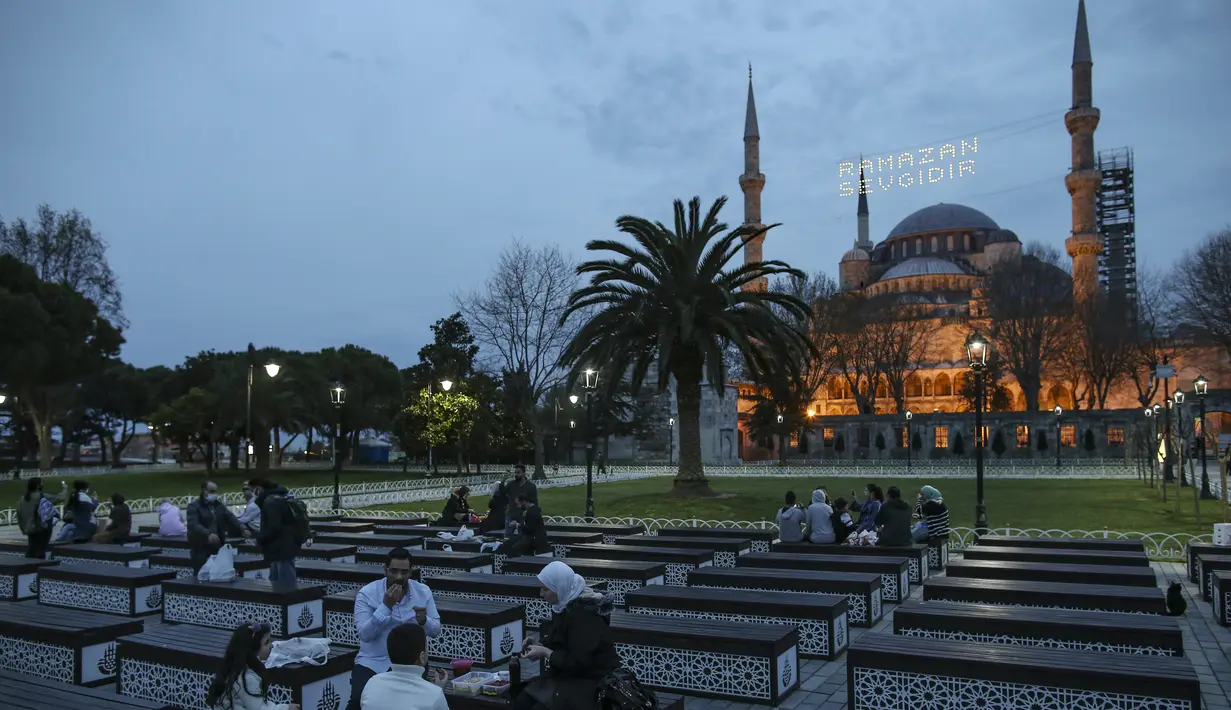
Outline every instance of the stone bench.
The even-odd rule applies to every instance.
[[[373,533],[375,527],[374,523],[357,522],[349,521],[319,522],[313,520],[310,524],[310,528],[313,533],[317,535],[324,534],[356,534]]]
[[[1087,538],[1011,536],[988,535],[978,538],[978,545],[1006,547],[1018,547],[1114,551],[1145,552],[1144,543],[1139,539]]]
[[[751,552],[751,540],[741,539],[718,537],[681,537],[645,535],[631,535],[614,538],[614,545],[703,549],[713,551],[713,567],[736,567],[736,557]]]
[[[375,526],[390,527],[420,527],[429,524],[432,519],[421,517],[407,517],[406,518],[369,516],[357,515],[355,516],[338,516],[335,521],[339,521],[363,523],[368,523]]]
[[[37,598],[39,589],[38,580],[38,570],[48,566],[57,566],[59,562],[52,560],[42,560],[26,558],[15,558],[8,556],[0,556],[0,602],[13,602]]]
[[[928,578],[930,571],[928,545],[918,543],[900,547],[836,545],[822,545],[807,543],[779,543],[772,545],[772,552],[777,553],[820,555],[887,557],[904,557],[908,560],[909,581],[915,585],[921,584]]]
[[[313,542],[312,544],[302,546],[296,556],[296,561],[317,560],[332,562],[342,562],[353,563],[358,550],[358,546],[345,544],[321,543]]]
[[[144,621],[85,611],[42,606],[33,601],[0,604],[0,669],[64,683],[91,686],[103,685],[112,681],[116,672],[116,640],[122,636],[141,632]]]
[[[943,570],[948,565],[949,555],[949,544],[947,539],[940,541],[930,541],[926,544],[930,570]]]
[[[652,585],[663,585],[666,572],[666,564],[659,562],[622,561],[584,558],[570,561],[568,565],[588,582],[605,582],[607,591],[612,594],[615,604],[620,606],[624,605],[624,592]],[[553,559],[535,556],[529,557],[510,558],[504,564],[503,575],[520,575],[536,577]]]
[[[976,546],[963,550],[963,559],[977,561],[1027,562],[1042,564],[1067,564],[1150,567],[1149,559],[1144,552],[1124,551],[1109,551],[1049,548],[1028,548],[1001,546]],[[1191,581],[1196,581],[1195,575]]]
[[[460,573],[431,579],[430,587],[438,604],[443,599],[457,599],[501,602],[525,606],[525,619],[527,628],[537,628],[552,617],[551,606],[540,598],[540,583],[533,577],[514,575],[499,575],[475,573]],[[606,584],[600,582],[587,585],[598,591],[606,591]]]
[[[269,581],[240,579],[224,584],[205,583],[194,579],[178,579],[163,582],[163,621],[232,630],[242,623],[262,622],[269,625],[275,638],[315,635],[323,628],[322,600],[327,589],[322,585],[300,586],[294,589],[275,591]]]
[[[830,660],[836,659],[845,649],[849,640],[846,597],[838,595],[805,594],[697,587],[681,588],[651,586],[627,592],[625,596],[626,610],[631,614],[645,614],[670,617],[761,624],[777,624],[797,627],[799,640],[799,652],[802,656]]]
[[[661,536],[672,537],[700,537],[751,540],[751,553],[766,553],[771,551],[772,544],[778,540],[778,529],[707,527],[676,526],[662,528],[656,532]]]
[[[1212,573],[1211,590],[1213,613],[1215,621],[1221,626],[1231,626],[1231,571],[1216,570]]]
[[[937,638],[975,642],[1155,656],[1184,656],[1182,633],[1177,619],[1165,616],[1099,611],[1083,611],[937,602],[909,602],[894,610],[893,629],[896,634],[925,638]]]
[[[826,572],[749,568],[705,568],[690,572],[689,587],[735,588],[755,591],[837,595],[844,596],[848,601],[847,617],[851,626],[871,627],[883,616],[881,575],[874,573]]]
[[[445,695],[449,710],[512,710],[511,699],[462,693],[454,693],[446,690]],[[662,693],[654,693],[657,701],[656,710],[685,710],[685,700],[684,696]]]
[[[568,545],[587,544],[603,544],[603,534],[595,532],[584,532],[552,531],[548,530],[547,535],[547,541],[552,550],[555,557],[564,559],[567,555],[567,549]]]
[[[945,576],[952,578],[966,578],[1068,583],[1073,584],[1096,584],[1114,586],[1158,587],[1158,583],[1153,568],[1074,564],[1063,564],[966,560],[951,562]]]
[[[176,578],[192,578],[196,576],[193,567],[189,550],[165,550],[149,558],[149,568],[155,570],[174,571]],[[268,579],[269,564],[260,557],[253,554],[235,554],[234,566],[238,577],[250,579]]]
[[[62,565],[85,564],[101,564],[139,568],[147,568],[151,557],[160,552],[158,548],[144,547],[134,548],[105,544],[88,543],[55,547],[52,551],[52,558],[59,561]]]
[[[164,550],[191,550],[191,545],[186,535],[168,536],[151,535],[140,542],[142,548],[154,548]],[[230,545],[238,552],[252,553],[256,551],[256,545],[251,540],[236,536],[227,539],[226,543]]]
[[[595,532],[603,535],[603,544],[614,544],[615,539],[645,533],[645,528],[640,524],[609,524],[587,523],[545,523],[545,527],[548,531],[571,532]]]
[[[39,571],[38,586],[38,600],[41,605],[83,609],[126,616],[143,616],[159,613],[162,608],[161,582],[175,579],[175,572],[170,571],[91,564],[75,564],[62,566],[45,567]]]
[[[156,524],[150,524],[148,525],[141,525],[137,526],[137,531],[141,533],[149,533],[152,535],[157,536],[160,529],[160,525]]]
[[[115,689],[120,696],[164,703],[193,710],[209,710],[204,703],[204,696],[222,660],[233,629],[213,629],[190,626],[158,625],[121,639],[118,651],[119,673]],[[298,703],[305,710],[329,710],[344,708],[350,695],[350,676],[356,654],[356,650],[332,648],[323,665],[295,664],[265,670],[269,703]]]
[[[1042,710],[1097,708],[1104,710],[1136,710],[1147,708],[1174,710],[1201,710],[1199,678],[1188,659],[1001,645],[867,633],[852,643],[847,653],[847,699],[850,708],[944,708],[948,710],[975,710],[985,708],[1038,708]]]
[[[696,619],[673,618],[616,612],[611,617],[612,635],[623,666],[633,671],[640,682],[649,688],[751,703],[777,705],[799,687],[798,631],[790,626]]]
[[[436,639],[428,639],[429,657],[436,660],[470,659],[477,668],[489,668],[501,665],[522,650],[525,634],[525,607],[520,603],[439,597],[433,594],[441,620],[441,633]],[[333,643],[359,648],[359,639],[354,617],[356,591],[327,596],[324,601],[326,635]]]
[[[121,697],[110,688],[95,688],[76,686],[7,671],[0,671],[0,693],[6,710],[47,710],[51,708],[69,708],[76,710],[177,710],[173,705]]]
[[[452,552],[480,553],[482,545],[488,542],[500,542],[500,538],[490,539],[480,539],[476,538],[467,540],[448,540],[436,537],[426,537],[424,540],[424,550],[444,551],[445,546],[450,547]]]
[[[737,568],[796,569],[823,572],[843,572],[876,573],[881,575],[883,601],[897,603],[909,597],[910,589],[908,560],[904,557],[886,557],[790,554],[786,553],[752,553],[738,558]]]
[[[419,570],[419,581],[460,572],[493,573],[492,553],[450,552],[439,550],[415,550],[412,554],[412,565]],[[370,550],[356,554],[356,564],[362,566],[377,566],[383,570],[390,548],[382,550]]]
[[[1200,551],[1197,555],[1197,569],[1199,573],[1199,584],[1202,597],[1205,601],[1212,601],[1212,592],[1213,572],[1231,570],[1231,554],[1213,554]],[[1231,549],[1225,549],[1226,552],[1231,553]]]
[[[369,583],[386,577],[383,568],[377,568],[370,565],[362,565],[354,563],[332,562],[316,560],[299,560],[295,564],[298,585],[318,585],[326,587],[326,594],[336,594],[360,589]]]
[[[1201,575],[1198,568],[1199,553],[1216,554],[1231,554],[1231,547],[1225,546],[1218,546],[1211,543],[1201,543],[1193,542],[1186,545],[1187,567],[1189,581],[1195,584],[1200,584],[1201,579]]]
[[[687,587],[688,573],[694,569],[713,566],[714,551],[702,548],[680,548],[595,544],[568,545],[566,559],[571,563],[578,558],[585,559],[630,560],[663,563],[667,566],[663,583],[670,586]]]
[[[398,534],[345,533],[323,534],[314,536],[312,548],[316,547],[318,543],[338,545],[353,546],[359,551],[365,551],[373,549],[387,549],[393,547],[402,547],[408,549],[417,549],[422,547],[423,537],[419,534],[402,533]],[[302,549],[311,549],[306,547]]]
[[[147,532],[138,531],[134,533],[130,532],[127,536],[113,539],[109,544],[118,545],[128,547],[139,547],[143,546],[145,540],[150,539],[153,535]],[[103,529],[100,525],[100,531]]]
[[[462,527],[466,527],[477,534],[477,525],[463,525],[459,523],[455,525],[436,525],[432,524],[412,526],[400,526],[376,525],[376,534],[411,534],[427,538],[436,538],[442,533],[456,535]]]
[[[1009,581],[944,577],[930,580],[924,585],[923,599],[927,601],[944,601],[980,604],[994,604],[1018,607],[1055,608],[1088,611],[1106,611],[1151,614],[1163,614],[1167,611],[1164,595],[1159,588],[1124,587],[1099,585]]]

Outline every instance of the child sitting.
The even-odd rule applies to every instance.
[[[846,540],[856,529],[856,525],[848,511],[848,502],[843,498],[839,498],[834,501],[832,517],[832,522],[835,535],[835,544],[845,544]]]

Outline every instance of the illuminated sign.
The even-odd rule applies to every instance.
[[[959,145],[947,143],[937,147],[931,147],[868,159],[862,157],[860,162],[845,161],[838,163],[839,181],[839,196],[844,197],[894,189],[901,189],[959,179],[975,174],[975,160],[972,156],[978,152],[978,136],[968,140],[962,139]],[[863,172],[863,181],[859,180],[861,167]]]

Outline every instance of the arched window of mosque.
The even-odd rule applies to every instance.
[[[928,397],[933,396],[933,382],[931,378],[925,378],[923,381],[923,396]]]
[[[876,391],[876,395],[878,399],[883,399],[888,397],[888,390],[886,384],[883,380],[879,380],[877,384]]]
[[[934,236],[931,239],[931,245],[930,245],[932,253],[937,253],[939,250],[939,244],[938,237]]]
[[[827,389],[829,398],[832,399],[843,399],[843,391],[840,379],[835,377],[829,380]]]
[[[972,251],[971,241],[971,237],[970,233],[966,233],[963,235],[964,247],[964,251]]]
[[[865,379],[860,381],[858,387],[860,394],[866,396],[868,391],[868,381]]]
[[[942,373],[937,376],[935,383],[935,392],[936,396],[952,396],[952,385],[949,377],[946,373]]]
[[[920,378],[916,373],[912,373],[907,379],[905,385],[905,392],[907,397],[920,397],[923,393],[922,383]]]
[[[1075,408],[1068,390],[1063,385],[1054,385],[1049,392],[1050,403],[1049,401],[1050,409],[1056,406],[1060,406],[1065,409],[1071,410]]]
[[[1026,408],[1026,400],[1024,392],[1019,392],[1015,400],[1015,410],[1020,411],[1024,411]]]
[[[947,250],[951,252],[954,250],[954,235],[950,234],[947,237]]]

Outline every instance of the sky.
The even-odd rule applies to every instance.
[[[871,235],[878,242],[903,216],[940,201],[976,207],[1022,238],[1061,247],[1070,230],[1071,206],[1063,181],[1071,153],[1062,115],[1071,103],[1070,69],[1077,0],[864,0],[860,2],[609,1],[233,0],[152,3],[133,0],[0,0],[0,219],[31,218],[38,203],[81,210],[109,243],[109,262],[120,279],[129,327],[123,357],[139,366],[174,365],[203,349],[243,349],[247,343],[304,350],[354,343],[388,355],[402,368],[414,363],[432,322],[455,311],[454,296],[481,287],[501,250],[517,237],[532,245],[556,244],[579,260],[589,239],[615,237],[614,218],[627,213],[667,221],[673,199],[731,197],[723,216],[734,226],[743,218],[739,189],[748,64],[752,64],[760,131],[764,221],[782,223],[765,241],[764,256],[833,275],[856,235],[856,199],[840,195],[840,162],[979,140],[972,174],[869,194]],[[1226,116],[1231,115],[1231,1],[1088,0],[1087,7],[1094,67],[1094,104],[1103,112],[1095,149],[1131,147],[1135,155],[1138,252],[1142,269],[1163,270],[1206,235],[1230,223],[1231,155]]]

